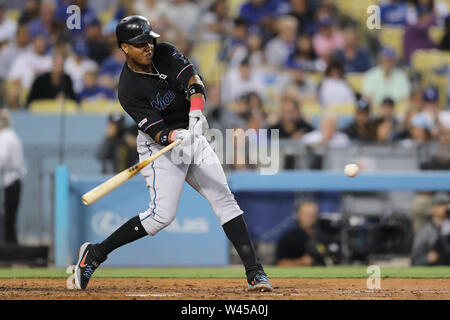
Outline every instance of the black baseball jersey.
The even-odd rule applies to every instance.
[[[166,129],[188,128],[189,119],[188,114],[191,106],[186,94],[186,90],[189,80],[193,75],[197,74],[192,63],[175,47],[169,43],[163,42],[157,44],[154,49],[153,62],[154,67],[151,74],[132,71],[129,67],[127,63],[125,63],[121,73],[118,88],[118,98],[123,108],[134,120],[140,130],[148,134],[154,139],[156,134],[160,131]]]

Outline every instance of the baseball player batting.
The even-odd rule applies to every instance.
[[[184,182],[185,180],[208,201],[219,220],[226,235],[237,251],[245,268],[249,291],[272,291],[273,289],[262,266],[258,260],[252,243],[249,237],[243,214],[228,186],[226,178],[219,160],[203,135],[208,126],[206,119],[202,113],[206,98],[204,84],[189,60],[173,45],[165,42],[157,43],[158,34],[153,31],[150,23],[145,17],[134,15],[122,19],[115,28],[118,45],[127,57],[121,73],[118,88],[118,97],[122,106],[138,125],[137,150],[141,161],[150,157],[175,140],[183,140],[176,148],[193,150],[193,154],[201,152],[203,161],[176,164],[171,159],[169,152],[161,156],[141,171],[145,178],[150,195],[150,201],[148,209],[127,221],[101,243],[92,244],[87,242],[80,247],[74,276],[76,289],[86,289],[90,278],[99,265],[107,259],[108,254],[117,248],[148,235],[154,236],[161,230],[169,225],[175,218]]]

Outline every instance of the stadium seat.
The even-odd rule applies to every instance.
[[[417,50],[412,54],[411,59],[411,64],[413,68],[422,73],[430,72],[432,68],[440,67],[441,66],[450,64],[450,53],[434,49],[429,50]]]
[[[398,57],[403,57],[403,40],[404,32],[405,32],[403,27],[391,27],[385,26],[379,30],[380,32],[379,33],[380,37],[380,41],[383,46],[388,46],[392,48],[396,53]]]
[[[444,28],[436,26],[429,28],[429,35],[434,42],[436,43],[434,44],[440,44],[441,41],[445,33],[445,32]]]
[[[197,60],[202,76],[207,83],[219,83],[223,73],[226,68],[223,64],[218,61],[218,56],[221,44],[217,41],[211,42],[200,43],[196,45],[191,55]]]
[[[347,73],[346,75],[346,79],[347,81],[355,92],[357,93],[361,93],[362,85],[363,83],[364,73]]]
[[[342,116],[353,116],[355,112],[355,105],[351,104],[346,104],[344,105],[333,105],[328,107],[328,111],[334,114],[339,117]]]
[[[322,110],[321,106],[316,102],[306,102],[302,103],[302,111],[303,115],[307,118],[311,118],[317,116],[318,116],[321,114]]]
[[[335,2],[340,11],[344,14],[353,18],[358,21],[364,26],[366,25],[366,21],[369,16],[367,12],[367,8],[372,5],[378,5],[379,1],[377,0],[336,0]]]
[[[244,0],[228,0],[227,3],[228,4],[229,16],[233,18],[236,17],[238,17],[240,10],[241,5],[246,1]]]
[[[61,113],[63,110],[65,113],[72,114],[77,113],[78,109],[78,106],[76,102],[71,100],[66,100],[63,106],[60,100],[54,99],[42,99],[40,100],[36,100],[30,103],[29,110],[34,113]]]
[[[85,113],[102,114],[108,114],[114,112],[125,112],[119,103],[115,101],[111,100],[100,100],[96,101],[86,101],[81,103],[81,111]]]

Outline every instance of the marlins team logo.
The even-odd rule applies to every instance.
[[[162,98],[160,92],[157,93],[156,99],[151,101],[151,104],[156,110],[161,111],[165,110],[171,103],[174,100],[175,96],[175,92],[172,90],[170,90],[165,93],[163,97]]]

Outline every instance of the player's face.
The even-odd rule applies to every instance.
[[[153,42],[149,41],[150,42],[145,42],[138,44],[131,45],[130,43],[128,46],[127,55],[135,62],[140,65],[150,65],[152,61],[152,59],[154,52],[154,46]]]

